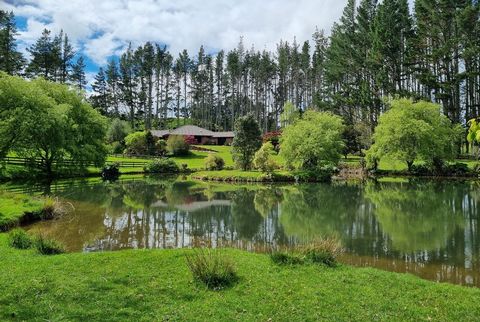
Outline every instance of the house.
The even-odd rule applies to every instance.
[[[228,145],[232,143],[234,136],[234,132],[230,131],[220,132],[216,132],[212,131],[193,125],[185,125],[173,130],[152,130],[151,132],[153,136],[160,138],[167,139],[170,135],[174,135],[189,136],[194,137],[197,143],[203,145]]]

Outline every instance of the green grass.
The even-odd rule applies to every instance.
[[[36,198],[32,197],[22,194],[0,191],[0,231],[16,225],[20,222],[20,220],[24,217],[26,213],[38,213],[42,212],[44,204],[43,200],[40,198]]]
[[[221,170],[217,171],[201,171],[194,173],[191,177],[197,180],[220,181],[248,181],[252,182],[273,181],[293,181],[294,179],[292,175],[287,171],[275,171],[273,178],[269,178],[266,174],[259,171],[252,171],[230,170]]]
[[[138,250],[97,253],[81,253],[57,255],[52,257],[39,255],[33,250],[15,250],[6,246],[6,234],[0,234],[0,252],[2,256],[2,273],[0,277],[0,321],[43,321],[162,321],[319,321],[477,321],[480,314],[479,289],[429,282],[410,275],[385,272],[373,269],[342,266],[333,269],[318,265],[280,266],[273,264],[267,255],[249,253],[236,250],[226,250],[226,254],[234,260],[240,280],[231,287],[220,291],[212,291],[194,282],[185,260],[185,254],[192,252],[187,250]]]

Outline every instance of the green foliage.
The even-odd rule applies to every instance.
[[[472,153],[475,153],[475,148],[474,148],[477,144],[477,158],[480,158],[480,146],[479,148],[480,142],[480,125],[477,119],[472,119],[468,121],[469,128],[467,136],[467,140],[471,145],[472,149]]]
[[[269,142],[265,142],[262,146],[255,154],[253,161],[254,166],[262,172],[267,173],[272,173],[277,166],[275,162],[272,157],[275,153],[273,145]]]
[[[238,118],[235,123],[235,136],[232,145],[232,155],[237,167],[245,171],[250,169],[252,165],[252,161],[255,153],[261,146],[262,142],[261,132],[257,122],[252,114],[249,114],[245,116]]]
[[[218,290],[233,285],[238,279],[235,267],[232,260],[219,250],[211,249],[200,249],[194,251],[193,254],[186,254],[186,260],[187,264],[195,280],[205,284],[210,289]]]
[[[413,101],[405,99],[391,101],[391,108],[380,117],[378,126],[376,127],[374,137],[374,143],[371,148],[367,151],[367,158],[368,166],[371,168],[374,162],[379,160],[383,157],[401,160],[407,164],[409,170],[411,170],[415,160],[422,160],[428,162],[434,162],[434,160],[449,160],[454,158],[456,143],[458,142],[459,132],[458,127],[453,127],[449,119],[441,114],[440,106],[429,102],[421,101],[414,103]]]
[[[185,140],[183,136],[179,135],[170,135],[167,140],[167,148],[168,152],[169,152],[175,156],[183,156],[188,155],[190,150],[190,146]]]
[[[105,180],[110,180],[117,179],[120,175],[120,166],[118,162],[114,162],[103,167],[101,174],[102,178]]]
[[[13,230],[9,232],[8,239],[8,243],[11,247],[19,249],[28,249],[32,247],[33,243],[33,241],[30,235],[22,229],[13,229]]]
[[[343,249],[336,238],[317,238],[306,244],[297,246],[291,249],[277,250],[270,253],[270,257],[273,262],[280,265],[313,264],[322,264],[331,267],[335,267],[338,263],[337,258],[343,251]]]
[[[225,164],[224,160],[219,156],[213,153],[209,153],[207,157],[205,158],[204,163],[205,169],[210,171],[217,170],[222,170]]]
[[[314,170],[322,168],[326,166],[332,167],[337,165],[342,154],[344,146],[342,135],[344,127],[341,118],[330,113],[326,112],[318,112],[311,110],[304,113],[303,118],[286,128],[282,134],[280,146],[280,156],[284,158],[287,167],[302,170]]]
[[[111,143],[116,142],[122,142],[124,141],[126,136],[132,132],[132,130],[128,122],[116,118],[111,121],[111,122],[107,132],[107,142]]]
[[[175,161],[171,160],[173,159],[168,159],[165,158],[161,159],[155,159],[145,166],[144,171],[148,173],[177,173],[179,172],[179,168]]]
[[[280,116],[280,120],[282,127],[285,127],[292,124],[299,119],[301,115],[299,110],[292,102],[288,101],[284,104],[283,109],[283,111]]]
[[[134,132],[130,134],[125,137],[126,154],[131,155],[147,155],[147,146],[146,137],[147,133],[144,131],[140,132]]]
[[[0,138],[0,156],[5,155],[9,152],[14,152],[23,157],[41,160],[41,167],[48,175],[52,175],[54,163],[66,159],[71,160],[80,167],[92,162],[100,166],[105,161],[107,150],[104,142],[106,131],[106,120],[95,111],[83,98],[79,93],[64,85],[53,83],[40,79],[28,82],[16,77],[0,74]]]
[[[155,143],[155,147],[156,155],[162,156],[166,155],[167,151],[167,145],[166,141],[162,139],[158,139]]]
[[[41,235],[35,237],[34,242],[35,247],[40,254],[45,255],[55,255],[65,253],[65,247],[59,242],[53,239]]]

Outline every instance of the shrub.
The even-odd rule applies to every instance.
[[[125,145],[120,142],[116,141],[118,142],[114,142],[110,145],[110,149],[113,154],[122,154],[125,149]]]
[[[147,142],[146,138],[147,132],[134,132],[125,137],[125,142],[126,148],[125,153],[131,155],[146,155],[148,151]]]
[[[263,135],[262,139],[263,143],[265,143],[270,142],[276,151],[280,150],[279,149],[279,146],[281,134],[281,131],[271,131],[273,132],[268,132]]]
[[[186,261],[195,281],[205,284],[208,288],[218,290],[233,285],[238,279],[235,267],[231,259],[223,254],[218,250],[206,249],[208,250],[197,250],[193,252],[193,254],[186,256]]]
[[[132,131],[130,126],[128,122],[116,118],[111,121],[111,122],[106,135],[108,143],[117,142],[122,142],[128,134]]]
[[[159,156],[163,156],[166,155],[167,151],[167,144],[165,140],[161,139],[159,139],[155,144],[155,154]]]
[[[156,159],[144,166],[144,171],[148,173],[177,173],[179,172],[179,168],[177,164],[173,160],[169,159]]]
[[[325,165],[327,166],[320,167],[316,170],[299,170],[292,172],[297,181],[302,182],[330,182],[332,178],[332,175],[339,171],[337,168],[329,165]]]
[[[31,237],[28,233],[21,229],[14,229],[9,233],[8,238],[8,243],[11,247],[19,249],[27,249],[32,247],[33,242]]]
[[[170,135],[167,141],[167,148],[168,152],[169,152],[175,156],[181,156],[186,155],[188,154],[190,149],[190,145],[185,141],[183,136],[177,135]]]
[[[194,145],[198,144],[198,143],[194,136],[190,135],[186,135],[188,136],[184,136],[184,141],[189,145]]]
[[[40,254],[47,255],[53,255],[65,253],[65,249],[63,245],[59,242],[53,239],[48,238],[42,235],[40,235],[35,238],[35,247]]]
[[[205,169],[208,170],[212,171],[215,170],[222,170],[224,166],[225,163],[223,159],[219,156],[215,154],[211,153],[210,152],[204,162]]]
[[[254,155],[256,151],[260,148],[262,143],[261,132],[258,124],[252,113],[247,115],[239,118],[235,122],[235,136],[232,145],[232,156],[237,167],[245,171],[251,168]]]
[[[262,172],[267,173],[272,173],[277,166],[273,158],[274,152],[275,154],[273,145],[269,142],[265,142],[262,146],[255,154],[253,162],[254,166]]]
[[[113,180],[118,178],[120,174],[120,172],[119,168],[120,166],[118,162],[106,165],[103,167],[101,175],[104,180]]]

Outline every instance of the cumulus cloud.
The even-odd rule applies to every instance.
[[[235,48],[242,35],[247,47],[254,46],[258,49],[274,49],[280,39],[292,41],[295,36],[299,42],[310,39],[316,27],[329,31],[333,23],[340,17],[347,0],[205,0],[201,1],[195,0],[73,0],[66,1],[50,0],[7,0],[6,8],[27,19],[27,26],[19,35],[23,47],[30,45],[38,38],[45,27],[56,33],[62,28],[75,43],[77,48],[99,65],[105,64],[108,57],[119,53],[130,41],[135,46],[147,41],[152,41],[167,45],[174,55],[185,48],[192,54],[196,53],[201,44],[211,51]]]

